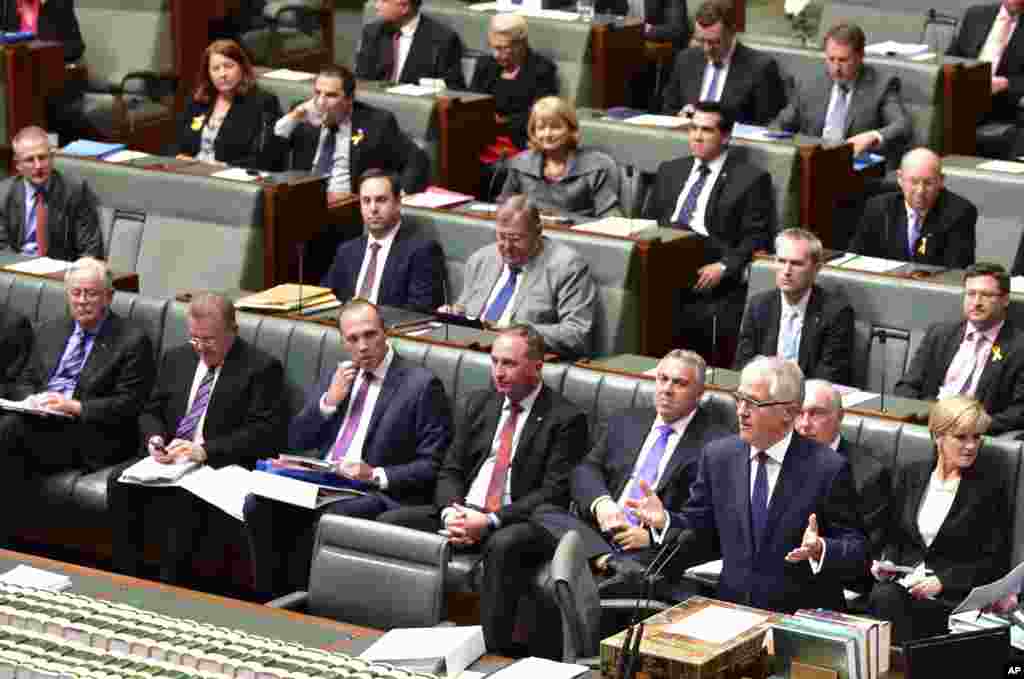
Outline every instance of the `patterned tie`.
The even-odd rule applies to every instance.
[[[72,334],[71,341],[77,343],[71,350],[64,361],[57,369],[48,383],[48,390],[60,392],[73,391],[76,387],[86,360],[86,348],[89,338],[92,334],[80,329]]]
[[[986,40],[978,57],[978,61],[986,61],[992,64],[992,74],[995,75],[1009,40],[1014,23],[1014,18],[1001,8],[994,23],[994,33],[993,40]]]
[[[754,485],[751,497],[751,523],[755,547],[755,551],[761,544],[765,534],[768,516],[768,501],[767,454],[763,451],[756,453],[757,467]]]
[[[710,172],[710,168],[704,163],[700,163],[698,170],[698,177],[687,194],[675,224],[678,228],[688,228],[699,198],[703,190]]]
[[[388,79],[393,82],[398,82],[400,74],[399,70],[400,50],[401,31],[399,30],[394,33],[392,40],[392,60],[391,71]]]
[[[837,144],[842,143],[845,139],[845,134],[848,105],[848,94],[851,87],[847,84],[843,83],[836,85],[838,92],[835,103],[828,115],[823,132],[823,137],[826,141]]]
[[[712,75],[705,99],[711,101],[718,102],[720,97],[717,93],[718,81],[721,70],[721,66],[713,62],[711,64]]]
[[[940,390],[939,398],[943,398],[948,396],[968,393],[972,378],[978,364],[979,348],[984,347],[987,339],[982,333],[975,331],[968,331],[947,371],[946,378]]]
[[[499,448],[488,487],[484,508],[488,513],[497,511],[502,505],[507,476],[512,456],[512,446],[519,415],[523,408],[517,403],[513,402],[509,405],[510,413],[502,429],[500,437]]]
[[[374,377],[372,372],[363,372],[363,382],[351,406],[348,417],[344,424],[342,431],[330,455],[330,460],[336,462],[345,459],[349,448],[360,423],[365,402],[370,384]]]
[[[794,360],[798,359],[800,333],[798,327],[799,314],[794,308],[787,311],[783,329],[783,336],[781,358],[788,360]]]
[[[362,284],[360,288],[358,296],[368,301],[375,302],[371,297],[373,290],[375,281],[378,262],[378,253],[381,247],[380,243],[374,242],[370,244],[370,254]]]
[[[483,318],[487,321],[496,322],[501,319],[509,302],[514,294],[518,276],[521,270],[517,267],[509,267],[510,274],[507,279],[505,284],[501,289],[491,305],[486,311]]]
[[[908,227],[907,255],[909,260],[913,260],[916,252],[918,242],[920,238],[921,230],[921,217],[917,210],[912,210],[910,221]]]
[[[661,425],[656,428],[659,433],[659,437],[649,451],[640,468],[634,470],[633,479],[628,498],[640,500],[645,496],[638,481],[644,480],[650,488],[654,488],[661,462],[667,449],[667,443],[673,431],[672,427],[668,425]],[[640,524],[640,518],[633,512],[628,512],[625,517],[630,524],[636,526]]]
[[[35,232],[38,254],[41,256],[46,256],[48,249],[48,237],[47,230],[48,208],[46,200],[46,191],[42,188],[37,188],[33,208]]]
[[[216,375],[217,368],[209,368],[205,374],[198,387],[191,406],[183,418],[179,422],[175,434],[175,438],[188,441],[193,439],[199,422],[202,418],[208,406],[212,391],[213,382]]]
[[[336,145],[337,135],[339,128],[336,126],[329,126],[322,142],[314,174],[321,176],[326,176],[330,177],[333,168]]]

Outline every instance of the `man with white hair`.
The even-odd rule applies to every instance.
[[[792,431],[803,401],[803,376],[795,363],[774,357],[756,357],[742,370],[740,385],[734,393],[740,434],[713,442],[704,447],[701,467],[687,502],[681,512],[666,512],[659,497],[646,487],[644,498],[627,500],[659,537],[683,542],[685,550],[700,546],[700,554],[717,538],[723,563],[717,597],[767,610],[791,612],[801,608],[823,607],[841,610],[844,606],[841,581],[866,571],[866,542],[857,510],[857,499],[847,461],[834,451]]]

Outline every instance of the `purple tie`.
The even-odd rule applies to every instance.
[[[369,244],[370,252],[370,256],[367,265],[363,281],[358,296],[365,300],[372,301],[372,294],[376,277],[376,272],[378,264],[378,253],[381,247],[380,243],[374,242]]]
[[[668,425],[660,425],[656,429],[660,435],[649,451],[640,468],[634,468],[633,483],[630,489],[629,498],[639,500],[643,498],[644,494],[638,481],[643,480],[653,489],[656,483],[659,468],[667,448],[668,441],[674,430]],[[634,512],[625,514],[628,522],[632,525],[639,525],[639,518]]]
[[[179,422],[175,434],[175,438],[186,440],[192,440],[199,422],[203,416],[208,406],[216,373],[217,368],[209,368],[204,376],[199,385],[189,411]]]
[[[91,334],[81,329],[73,333],[70,341],[77,341],[77,345],[69,351],[63,362],[57,369],[48,383],[48,390],[60,392],[68,391],[73,392],[76,387],[86,359],[86,353],[87,341]]]
[[[345,459],[350,445],[360,422],[370,383],[373,378],[373,373],[364,372],[362,384],[352,403],[347,419],[344,423],[342,431],[330,455],[330,460],[336,462]]]

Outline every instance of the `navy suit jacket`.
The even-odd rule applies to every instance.
[[[376,304],[426,310],[432,310],[444,303],[444,292],[443,279],[446,274],[443,253],[438,243],[421,235],[413,224],[405,223],[400,226],[390,249],[382,274]],[[338,247],[334,260],[321,285],[332,289],[339,300],[348,300],[356,295],[355,287],[368,245],[368,235],[342,242]]]
[[[798,357],[798,363],[805,376],[842,384],[850,384],[852,364],[850,348],[853,342],[854,312],[842,291],[830,291],[816,285],[812,288],[801,333]],[[749,360],[758,355],[776,355],[780,330],[782,307],[781,293],[774,289],[754,295],[748,303],[741,328],[735,363],[736,369],[741,369]]]
[[[681,512],[671,512],[670,539],[682,528],[685,541],[710,542],[718,546],[724,562],[717,594],[722,599],[769,610],[788,612],[801,608],[823,607],[843,611],[845,604],[840,579],[865,572],[867,548],[858,510],[858,501],[847,460],[831,449],[794,433],[768,506],[769,515],[763,544],[754,545],[750,508],[751,482],[750,446],[736,435],[710,443],[704,448],[700,471],[690,491],[690,498]],[[785,555],[800,545],[811,513],[816,514],[820,533],[827,545],[822,569],[816,576],[807,562],[787,563]]]
[[[382,467],[388,479],[388,488],[382,496],[388,504],[428,502],[432,491],[438,465],[451,440],[452,431],[450,406],[440,380],[429,371],[395,355],[382,386],[367,430],[362,457],[364,462],[374,467]],[[332,364],[322,375],[317,385],[308,395],[306,405],[292,421],[289,430],[289,446],[301,450],[318,449],[324,459],[335,442],[348,407],[349,398],[340,403],[334,415],[325,418],[319,410],[320,397],[327,391],[336,368]]]
[[[398,82],[418,84],[420,78],[443,78],[450,89],[464,90],[466,86],[462,67],[463,45],[458,35],[448,27],[421,12],[418,25]],[[387,80],[393,68],[393,43],[394,27],[378,20],[364,25],[358,52],[356,56],[355,73],[357,78],[378,81]]]

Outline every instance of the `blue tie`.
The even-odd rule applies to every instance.
[[[909,260],[913,260],[921,231],[921,222],[919,213],[915,210],[912,210],[908,231],[908,239],[907,252]]]
[[[328,128],[321,147],[314,174],[321,176],[325,175],[330,176],[333,167],[336,145],[336,141],[338,130],[338,126],[332,126]]]
[[[700,163],[697,180],[694,183],[687,194],[677,219],[675,225],[679,227],[689,227],[691,217],[696,207],[699,197],[702,192],[711,169],[704,163]]]
[[[498,321],[503,315],[507,306],[515,291],[517,278],[520,272],[519,268],[515,268],[509,267],[510,274],[505,284],[499,292],[491,305],[486,311],[483,318],[484,320],[494,322]]]
[[[634,471],[633,483],[630,489],[629,498],[638,500],[643,498],[644,494],[638,481],[643,480],[653,489],[657,478],[658,470],[667,448],[667,443],[673,431],[672,427],[668,425],[660,425],[657,429],[659,436],[645,458],[642,466]],[[639,525],[639,519],[634,513],[630,512],[626,516],[628,522],[632,525]]]
[[[62,393],[73,392],[77,385],[80,374],[85,364],[87,343],[91,333],[81,330],[72,334],[69,342],[78,342],[68,353],[66,357],[58,366],[48,383],[48,390]]]
[[[712,62],[711,66],[712,70],[712,76],[705,99],[709,101],[713,101],[718,102],[720,97],[716,96],[718,79],[721,70],[720,66]]]
[[[751,524],[756,552],[765,536],[768,516],[768,483],[766,467],[767,463],[767,454],[763,450],[756,455],[758,463],[753,490],[751,497]]]
[[[797,325],[798,313],[794,310],[787,310],[782,329],[783,336],[781,358],[788,360],[797,360],[799,352],[799,335],[797,329]]]

